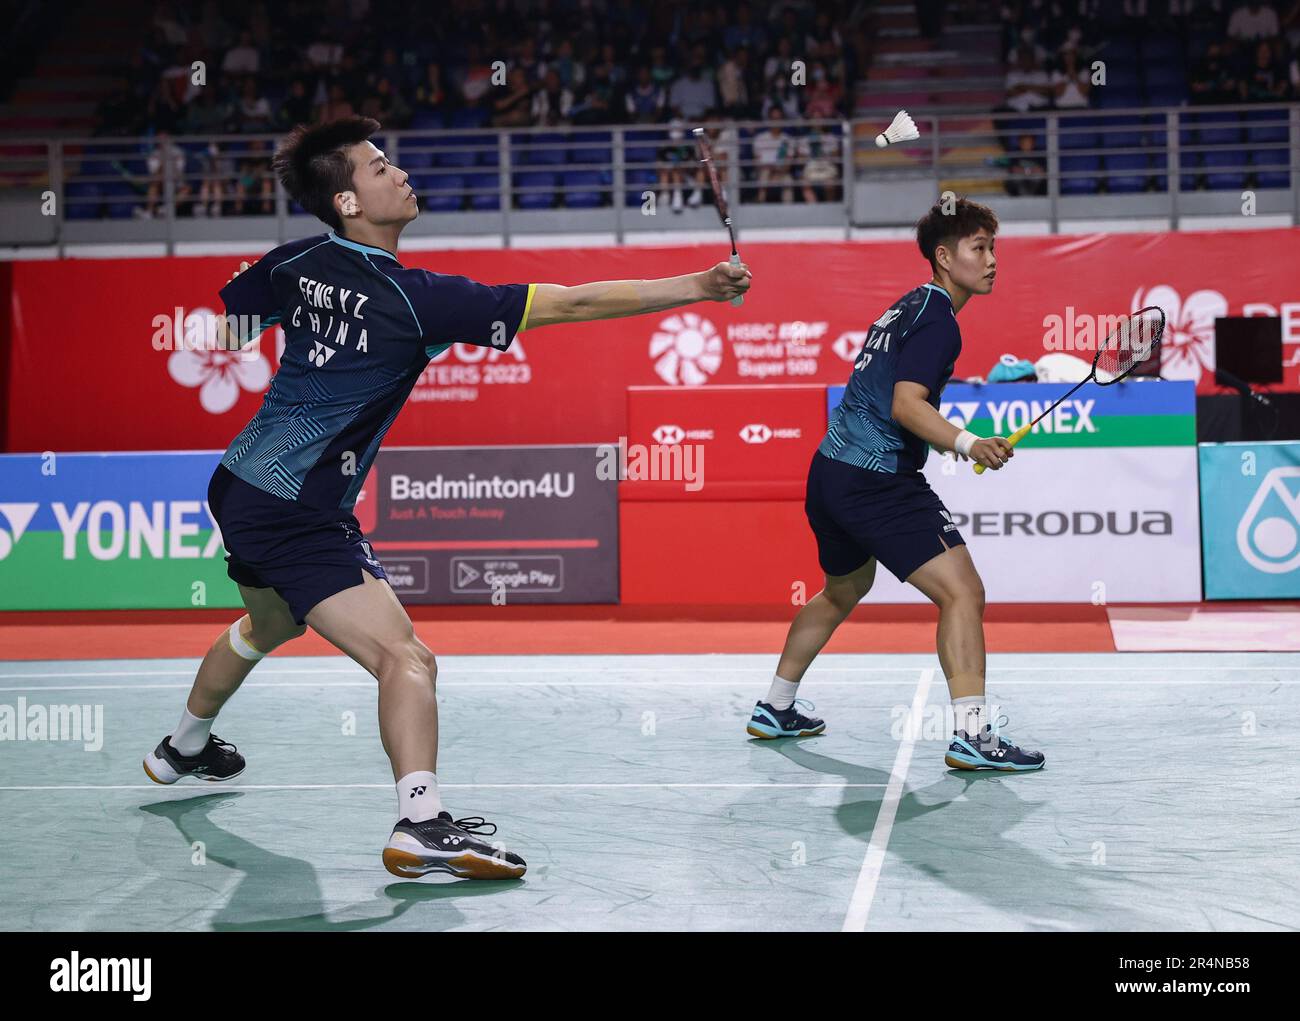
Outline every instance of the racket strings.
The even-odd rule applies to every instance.
[[[1097,381],[1103,384],[1117,381],[1128,375],[1145,362],[1157,355],[1165,326],[1165,315],[1160,308],[1150,307],[1124,317],[1116,327],[1101,343],[1094,363]]]

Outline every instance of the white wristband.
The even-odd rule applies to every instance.
[[[975,443],[980,437],[968,430],[962,430],[956,438],[954,445],[955,450],[962,455],[969,457],[971,449]]]

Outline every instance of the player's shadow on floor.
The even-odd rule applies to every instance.
[[[232,889],[221,894],[223,904],[210,919],[209,928],[218,931],[349,931],[366,929],[394,921],[417,904],[432,901],[444,901],[437,911],[420,918],[420,929],[441,930],[464,924],[468,919],[449,902],[518,889],[519,881],[391,882],[371,900],[334,907],[327,913],[316,868],[304,860],[270,851],[218,825],[209,816],[214,810],[244,796],[240,791],[228,791],[142,805],[140,811],[172,822],[189,846],[202,841],[207,861],[237,872],[240,877]],[[380,869],[377,852],[371,863]],[[146,863],[152,865],[156,856],[151,856]],[[170,881],[160,876],[160,885]]]
[[[1127,878],[1091,866],[1091,842],[1085,835],[1073,865],[1062,855],[1050,857],[1007,835],[1041,806],[1023,799],[1015,788],[1042,775],[949,770],[941,779],[922,787],[905,790],[898,804],[887,854],[964,896],[977,898],[999,913],[1018,915],[1027,927],[1133,929],[1149,926],[1149,919],[1125,910]],[[810,739],[763,743],[795,765],[817,773],[842,778],[846,784],[879,784],[869,789],[846,787],[835,818],[844,831],[868,844],[892,773],[888,770],[846,762],[814,751]]]

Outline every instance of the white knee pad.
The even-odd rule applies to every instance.
[[[229,641],[234,652],[240,657],[253,662],[259,661],[266,655],[254,648],[240,633],[240,625],[246,616],[233,623],[229,631]]]

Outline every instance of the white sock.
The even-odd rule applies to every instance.
[[[428,771],[415,771],[407,774],[397,781],[396,787],[399,800],[399,817],[415,822],[425,821],[436,817],[442,810],[437,778],[435,773]]]
[[[187,757],[197,755],[207,744],[215,717],[203,719],[192,715],[187,708],[183,708],[181,719],[170,739],[171,746],[180,754]]]
[[[968,736],[975,737],[981,733],[986,723],[986,715],[985,696],[979,695],[953,699],[955,732],[964,733]]]
[[[774,676],[766,701],[776,709],[781,710],[787,710],[793,705],[799,682],[786,681],[778,675]]]

